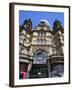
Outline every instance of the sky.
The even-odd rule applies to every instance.
[[[35,11],[28,11],[20,10],[19,13],[19,25],[22,25],[25,19],[31,18],[33,27],[37,25],[41,19],[44,19],[48,21],[50,25],[50,27],[53,27],[53,23],[55,20],[56,19],[60,20],[61,23],[64,28],[64,13],[60,12],[49,12]]]

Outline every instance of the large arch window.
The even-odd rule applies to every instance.
[[[38,64],[46,64],[47,62],[47,57],[48,59],[46,52],[42,50],[37,50],[34,55],[33,58],[34,59],[33,63]]]

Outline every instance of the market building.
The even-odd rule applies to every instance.
[[[24,25],[20,26],[19,44],[19,77],[20,79],[33,78],[41,78],[58,77],[62,77],[64,73],[64,29],[61,24],[60,21],[56,20],[55,21],[53,24],[53,29],[50,25],[48,21],[43,19],[39,21],[39,22],[33,29],[32,24],[32,23],[31,19],[26,19],[23,24]]]

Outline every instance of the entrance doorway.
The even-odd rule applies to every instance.
[[[47,78],[48,76],[48,68],[46,64],[34,64],[33,63],[32,68],[30,72],[30,78]]]
[[[33,63],[30,73],[30,78],[47,78],[48,76],[48,66],[47,62],[48,58],[47,54],[44,50],[40,49],[39,49],[35,51],[33,57]]]

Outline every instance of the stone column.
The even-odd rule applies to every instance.
[[[51,76],[50,65],[49,60],[48,62],[48,74],[50,78]]]
[[[29,74],[32,66],[32,61],[30,61],[28,66],[27,73],[27,77],[25,78],[29,78]]]

